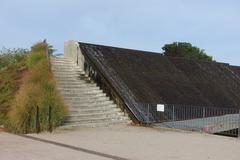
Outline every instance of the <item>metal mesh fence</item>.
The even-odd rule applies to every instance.
[[[147,118],[144,123],[154,123],[155,126],[173,128],[188,130],[199,131],[214,134],[219,134],[239,137],[240,133],[239,134],[240,128],[240,110],[235,108],[224,108],[216,107],[196,106],[176,105],[164,104],[166,105],[151,104],[147,104],[141,103],[141,108],[144,108],[144,112]]]

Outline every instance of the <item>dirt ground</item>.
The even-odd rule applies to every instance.
[[[105,154],[117,156],[124,159],[139,160],[157,160],[161,159],[166,160],[240,160],[240,140],[235,138],[225,137],[198,133],[178,131],[162,129],[156,129],[143,127],[125,126],[121,126],[114,126],[102,128],[85,128],[74,130],[58,130],[53,133],[32,134],[32,136],[43,139],[48,140],[86,149],[92,151]],[[22,159],[33,156],[36,159],[59,159],[59,154],[66,159],[109,159],[103,156],[89,153],[82,151],[78,151],[68,148],[28,139],[0,132],[0,142],[1,146],[0,153],[0,160],[6,160],[10,159],[16,155],[15,158],[20,159],[24,156]],[[45,155],[39,158],[37,157],[43,154]],[[50,153],[52,154],[44,154],[44,152]],[[10,156],[4,156],[5,155],[12,155]]]

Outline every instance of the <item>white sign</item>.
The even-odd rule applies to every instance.
[[[162,104],[157,104],[157,111],[160,112],[164,112],[165,108],[166,107]]]

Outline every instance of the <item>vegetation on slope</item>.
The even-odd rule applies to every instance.
[[[7,115],[7,121],[5,121],[5,126],[10,130],[14,132],[36,132],[38,128],[42,131],[48,130],[50,124],[54,127],[60,124],[63,120],[66,114],[67,110],[61,98],[56,89],[56,85],[52,75],[46,54],[46,50],[48,46],[46,43],[37,43],[32,47],[31,51],[27,56],[25,62],[27,70],[23,76],[21,80],[21,84],[19,89],[12,100],[10,101],[11,105]],[[14,83],[13,86],[17,86]]]
[[[20,84],[20,80],[26,69],[25,64],[26,55],[28,54],[28,50],[19,48],[20,49],[9,49],[3,48],[0,52],[0,103],[0,125],[2,125],[6,120],[7,116],[6,116],[9,110],[11,103],[11,102],[14,98],[14,95],[18,89]]]
[[[175,42],[171,44],[166,44],[162,49],[164,50],[164,54],[165,56],[182,57],[196,60],[209,61],[209,62],[214,61],[213,58],[213,57],[207,55],[204,50],[199,48],[195,46],[192,46],[192,44],[184,42]]]
[[[4,49],[0,50],[0,69],[1,71],[8,68],[8,67],[15,66],[15,68],[21,66],[19,65],[24,65],[25,60],[27,53],[29,53],[30,52],[26,49],[20,48],[14,49],[16,48],[12,49],[2,48]]]

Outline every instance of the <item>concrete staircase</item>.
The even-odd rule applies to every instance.
[[[78,67],[74,62],[69,59],[61,57],[51,57],[51,68],[55,78],[59,90],[64,98],[65,103],[69,106],[69,113],[62,127],[64,128],[79,127],[87,127],[106,126],[114,124],[118,124],[122,123],[125,124],[130,122],[130,120],[113,102],[95,83],[91,81],[89,77],[85,75],[85,72]]]

